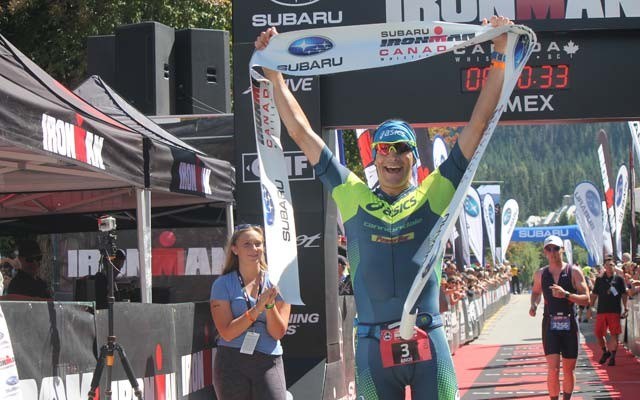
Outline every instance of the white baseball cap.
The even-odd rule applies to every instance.
[[[544,240],[544,244],[543,248],[550,244],[556,246],[563,249],[564,245],[563,240],[559,237],[555,235],[550,235]]]

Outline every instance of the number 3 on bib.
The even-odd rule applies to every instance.
[[[412,338],[408,340],[402,339],[399,333],[399,328],[389,330],[381,330],[380,337],[380,352],[382,359],[382,363],[384,368],[409,364],[432,360],[429,338],[427,333],[419,328],[415,328],[415,332]]]

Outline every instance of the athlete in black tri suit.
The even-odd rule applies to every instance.
[[[471,116],[448,160],[417,187],[411,184],[412,167],[416,160],[415,132],[406,122],[393,120],[382,123],[375,132],[373,151],[380,186],[373,192],[354,174],[340,165],[321,139],[312,129],[302,109],[288,88],[280,73],[263,68],[265,75],[272,83],[277,108],[289,134],[305,154],[338,205],[345,225],[348,247],[348,255],[359,322],[356,355],[356,385],[359,400],[390,400],[404,398],[405,386],[410,385],[413,399],[428,400],[452,400],[458,397],[456,376],[438,308],[438,301],[441,270],[439,266],[426,285],[420,301],[420,311],[425,313],[418,318],[417,324],[422,330],[416,340],[390,347],[392,342],[398,342],[397,324],[402,314],[403,305],[418,270],[410,260],[439,217],[444,213],[498,103],[504,78],[504,63],[492,67]],[[258,37],[255,43],[256,50],[264,49],[277,31],[270,27]],[[504,56],[507,34],[494,38],[494,51]],[[494,16],[489,23],[495,27],[513,24],[508,18]]]
[[[560,355],[563,359],[562,366],[564,375],[563,386],[563,400],[571,399],[575,381],[575,376],[574,372],[578,355],[579,329],[575,304],[582,305],[589,305],[589,291],[581,269],[562,262],[563,242],[559,236],[551,235],[544,240],[544,253],[548,260],[548,265],[535,272],[529,314],[534,318],[542,294],[544,298],[544,310],[542,326],[542,335],[544,351],[547,361],[548,374],[547,379],[548,389],[550,398],[555,400],[559,398],[560,386],[559,379]]]

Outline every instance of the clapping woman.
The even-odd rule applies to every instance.
[[[227,246],[225,263],[222,276],[215,280],[212,286],[210,301],[211,314],[219,335],[215,359],[214,386],[217,398],[224,400],[286,400],[286,387],[282,357],[283,350],[280,341],[287,331],[290,309],[290,305],[284,302],[277,289],[269,280],[267,267],[264,256],[264,236],[261,227],[253,225],[241,225],[236,228]]]

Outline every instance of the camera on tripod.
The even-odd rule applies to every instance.
[[[117,351],[120,357],[125,371],[134,394],[138,400],[142,400],[142,392],[136,379],[131,366],[122,347],[117,343],[114,331],[114,319],[113,315],[114,309],[114,269],[116,268],[111,260],[116,258],[117,247],[116,242],[117,237],[116,232],[116,219],[110,215],[105,215],[98,218],[98,224],[99,234],[98,239],[100,252],[102,256],[102,262],[107,272],[107,294],[108,328],[107,343],[101,347],[99,356],[91,383],[90,391],[88,393],[88,400],[94,400],[98,394],[97,390],[100,385],[100,381],[104,366],[107,366],[106,382],[104,389],[104,399],[108,400],[112,399],[112,371],[114,355]],[[101,392],[98,397],[103,398]]]
[[[117,248],[116,242],[117,238],[116,231],[116,220],[113,216],[105,215],[98,218],[98,225],[99,233],[98,240],[99,248],[102,253],[106,252],[108,256],[112,256],[116,254]]]

